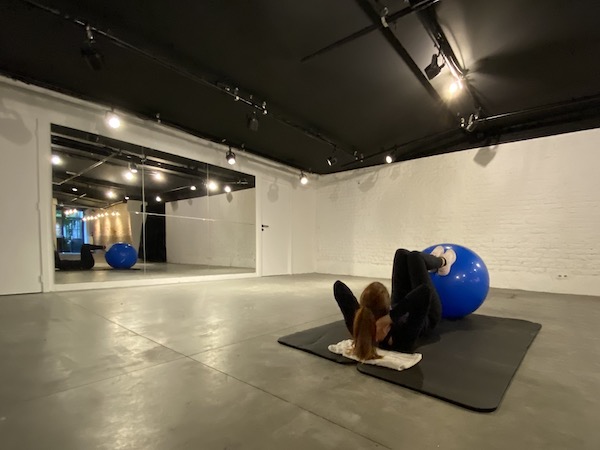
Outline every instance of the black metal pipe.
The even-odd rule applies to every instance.
[[[20,0],[29,5],[60,17],[75,24],[100,35],[116,44],[133,52],[137,53],[161,66],[203,86],[217,90],[261,112],[265,110],[261,104],[246,99],[227,88],[228,86],[218,82],[214,83],[174,64],[164,60],[113,35],[108,32],[94,27],[82,20],[60,12],[58,9],[51,8],[32,0]],[[300,125],[282,115],[271,112],[268,114],[276,120],[301,132],[307,136],[326,143],[334,148],[338,148],[349,154],[354,154],[347,146],[326,136],[321,132],[315,132]]]
[[[416,156],[421,155],[426,151],[429,156],[442,149],[446,150],[450,147],[464,143],[466,148],[482,144],[494,136],[498,139],[498,143],[508,141],[510,137],[508,134],[571,123],[585,119],[598,118],[598,126],[600,126],[600,94],[581,98],[574,101],[563,102],[484,117],[475,121],[476,125],[472,134],[458,128],[444,131],[439,133],[388,147],[380,152],[370,155],[364,159],[367,163],[388,154],[396,152],[400,149],[417,148],[402,154],[402,160],[410,159]],[[341,167],[349,169],[357,163],[353,162]]]
[[[443,58],[445,62],[455,79],[461,82],[464,90],[468,93],[472,100],[473,104],[473,111],[483,110],[481,101],[477,94],[472,89],[466,77],[466,70],[462,67],[455,54],[444,32],[438,22],[436,13],[433,9],[418,11],[417,16]]]
[[[373,31],[385,28],[385,27],[381,21],[380,22],[366,27],[353,33],[352,34],[322,48],[313,53],[302,58],[300,62],[305,62],[315,57],[323,54],[343,45],[353,41]],[[388,25],[411,13],[423,10],[440,1],[441,0],[423,0],[385,17],[385,20]]]
[[[448,105],[442,100],[438,93],[428,81],[424,74],[392,31],[387,27],[383,27],[381,31],[384,37],[388,42],[396,51],[422,86],[434,101],[444,110],[451,121],[456,121],[456,118],[452,112],[448,109]],[[381,17],[373,9],[368,0],[356,0],[365,13],[374,21],[381,22]]]

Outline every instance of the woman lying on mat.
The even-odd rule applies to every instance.
[[[95,264],[95,261],[91,250],[102,249],[106,249],[106,247],[102,245],[83,244],[80,251],[80,260],[61,260],[58,252],[55,250],[55,268],[61,270],[69,271],[78,270],[89,270],[93,268]]]
[[[377,281],[369,284],[361,294],[359,303],[349,288],[339,280],[334,283],[334,296],[342,312],[347,328],[352,334],[354,342],[354,354],[361,360],[379,358],[375,348],[410,353],[414,351],[418,338],[431,332],[441,320],[441,304],[437,293],[429,275],[428,270],[436,270],[440,276],[447,276],[457,256],[452,249],[444,251],[443,246],[438,246],[430,254],[400,249],[395,252],[392,276],[392,291],[391,300],[387,288]]]

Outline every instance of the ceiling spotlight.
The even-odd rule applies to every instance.
[[[130,171],[126,171],[124,174],[124,177],[128,180],[133,180],[135,178],[134,174]]]
[[[195,185],[191,185],[193,186],[190,186],[190,190],[195,191],[197,189]]]
[[[230,193],[231,191],[231,187],[227,185],[224,187],[224,191],[227,193]]]
[[[255,111],[248,117],[248,121],[247,125],[250,130],[255,132],[258,131],[259,125],[259,123],[258,119],[256,115],[256,111]]]
[[[138,171],[137,167],[135,163],[133,164],[129,163],[128,166],[129,171],[134,174],[138,172]]]
[[[104,66],[104,62],[103,55],[99,51],[96,46],[96,42],[93,36],[92,31],[90,25],[86,25],[86,37],[82,45],[81,50],[81,54],[84,59],[90,68],[96,71],[101,70]]]
[[[393,162],[393,159],[391,155],[387,155],[385,158],[386,163],[388,163],[388,164]]]
[[[268,113],[267,109],[267,105],[266,101],[263,101],[262,106],[263,111],[263,115],[266,115]]]
[[[424,70],[427,77],[430,80],[436,77],[440,72],[443,67],[444,67],[445,63],[442,63],[440,66],[438,63],[438,58],[440,57],[440,53],[432,55],[432,59],[431,62]]]
[[[112,198],[111,199],[116,197],[116,193],[115,195],[114,191],[110,190],[109,192],[108,190],[106,194],[108,198]]]
[[[155,199],[157,202],[161,202],[162,200],[163,199],[159,196],[156,196]]]
[[[62,164],[62,159],[57,155],[52,155],[51,161],[53,165],[58,165]]]
[[[481,114],[481,110],[479,108],[478,111],[474,113],[471,113],[468,118],[461,117],[461,121],[460,126],[464,129],[469,132],[474,132],[477,127],[479,122],[478,122]]]
[[[73,187],[70,189],[74,192],[77,192],[78,190],[78,188],[77,187]]]
[[[218,189],[218,185],[217,183],[213,181],[209,181],[207,184],[207,188],[211,191],[216,191]]]
[[[300,177],[300,182],[302,185],[306,185],[308,183],[308,179],[304,172],[301,172]]]
[[[463,88],[463,84],[461,80],[460,79],[456,79],[449,87],[449,91],[451,95],[454,95],[455,93]]]
[[[113,112],[108,112],[106,115],[106,122],[108,126],[114,129],[118,129],[121,125],[121,121],[119,116]]]
[[[161,172],[155,172],[151,175],[153,176],[155,180],[160,181],[162,181],[164,178]]]
[[[337,158],[333,155],[327,158],[327,164],[330,166],[332,166],[336,164],[337,162]]]
[[[125,200],[129,200],[130,197],[129,196],[125,196],[124,198]]]
[[[236,156],[234,152],[233,152],[230,147],[226,155],[227,162],[231,165],[234,165],[236,162]]]
[[[234,101],[238,101],[240,100],[239,93],[239,88],[235,87],[237,88],[234,88],[233,92],[234,96]]]

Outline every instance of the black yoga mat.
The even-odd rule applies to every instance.
[[[454,321],[443,320],[437,328],[437,335],[416,350],[424,355],[422,361],[415,366],[404,371],[398,371],[371,365],[359,364],[358,371],[376,377],[479,412],[491,412],[497,409],[505,392],[532,342],[541,328],[540,324],[522,320],[502,318],[482,315],[471,315],[465,318]]]
[[[343,340],[352,338],[347,329],[344,320],[339,321],[313,328],[279,338],[278,342],[284,345],[299,349],[335,362],[345,364],[351,364],[356,363],[356,361],[331,352],[327,349],[330,344],[336,344]]]

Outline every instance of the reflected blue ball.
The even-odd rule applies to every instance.
[[[137,261],[137,253],[134,247],[127,243],[120,242],[112,245],[105,254],[105,259],[110,266],[116,269],[128,269],[135,265]]]
[[[441,245],[446,249],[452,248],[457,256],[456,262],[452,265],[450,273],[446,276],[440,276],[436,273],[431,274],[432,281],[439,295],[442,306],[442,318],[460,318],[472,313],[482,305],[489,291],[489,274],[486,266],[482,259],[474,252],[466,247],[455,244],[436,244],[424,250],[425,253],[430,253],[437,245]]]

